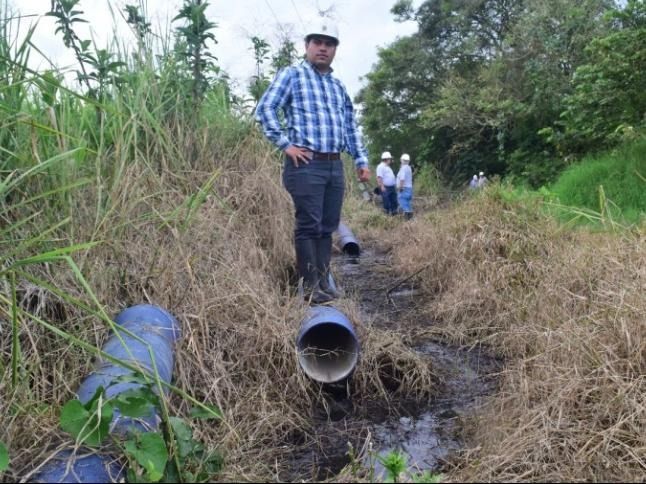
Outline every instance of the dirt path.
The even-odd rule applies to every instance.
[[[398,281],[399,276],[392,266],[389,255],[374,247],[362,247],[362,254],[358,259],[340,255],[334,256],[333,267],[338,283],[346,292],[346,296],[358,301],[365,322],[400,334],[410,347],[431,361],[442,382],[437,396],[422,406],[411,406],[402,401],[399,409],[357,409],[346,396],[345,388],[325,388],[327,405],[312,410],[315,423],[314,442],[318,442],[317,448],[305,449],[294,456],[286,480],[319,480],[333,478],[351,461],[347,454],[349,441],[356,450],[370,437],[378,454],[383,455],[396,448],[407,455],[410,468],[440,473],[455,453],[465,445],[460,436],[458,423],[461,417],[468,415],[495,386],[495,374],[499,370],[500,364],[489,356],[475,351],[449,347],[430,340],[423,333],[434,323],[422,317],[416,303],[420,296],[413,277],[386,294]],[[376,465],[377,478],[382,469]]]

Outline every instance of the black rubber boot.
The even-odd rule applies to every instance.
[[[319,279],[319,286],[321,290],[333,298],[336,299],[340,298],[342,295],[337,289],[330,284],[330,266],[332,247],[332,237],[325,237],[315,241],[317,250],[317,267]]]
[[[413,216],[413,213],[411,212],[405,212],[404,215],[406,220],[411,220]]]
[[[317,255],[315,240],[308,239],[306,240],[297,240],[295,244],[297,264],[297,268],[299,276],[303,281],[304,296],[305,300],[315,304],[320,304],[328,302],[332,300],[331,296],[319,288],[319,278],[317,268]]]

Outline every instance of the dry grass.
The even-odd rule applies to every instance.
[[[405,276],[425,268],[415,277],[428,297],[423,302],[424,319],[439,321],[427,331],[437,338],[464,345],[485,345],[507,361],[498,393],[466,426],[472,446],[448,476],[453,480],[485,481],[598,481],[642,481],[646,471],[646,242],[643,230],[617,235],[566,230],[527,204],[506,201],[495,187],[452,209],[420,214],[410,223],[381,215],[377,207],[360,211],[357,200],[347,199],[345,211],[360,238],[392,249],[395,267]],[[227,148],[209,136],[177,141],[197,157],[189,171],[169,173],[138,162],[129,164],[127,176],[109,192],[107,212],[97,219],[95,191],[89,189],[74,208],[75,241],[102,240],[103,244],[77,259],[102,304],[112,314],[134,303],[149,302],[165,307],[178,317],[183,329],[175,371],[177,385],[224,410],[225,423],[196,426],[197,436],[224,452],[227,464],[220,480],[268,480],[285,478],[293,452],[319,446],[312,418],[315,408],[327,407],[326,396],[299,372],[293,341],[306,309],[292,296],[289,281],[293,262],[291,201],[281,185],[279,164],[254,134]],[[69,399],[92,366],[85,353],[35,325],[21,327],[23,374],[17,392],[10,390],[10,367],[0,368],[0,439],[9,445],[12,461],[8,480],[25,476],[65,439],[56,424],[60,406]],[[431,368],[393,334],[365,324],[355,303],[346,299],[341,307],[356,325],[364,350],[351,387],[355,409],[396,408],[400,401],[425,400],[435,389]],[[104,325],[40,288],[21,282],[21,304],[81,338],[100,347],[108,334]],[[69,293],[85,297],[70,272],[62,266],[41,267],[41,274]],[[184,209],[192,196],[217,169],[220,173],[204,202],[189,213]],[[0,321],[2,361],[10,361],[10,329],[7,321]],[[188,405],[176,396],[170,400],[174,414],[185,414]],[[170,165],[170,160],[159,160],[159,166]],[[129,154],[113,153],[116,160]]]
[[[499,392],[470,423],[472,447],[449,476],[457,481],[643,481],[646,471],[646,277],[646,237],[642,228],[621,235],[565,230],[534,207],[524,203],[506,201],[496,186],[485,193],[453,208],[419,217],[411,223],[400,223],[386,235],[374,235],[392,247],[396,264],[411,273],[426,265],[417,279],[428,296],[423,306],[430,317],[440,321],[431,331],[436,337],[467,346],[483,344],[504,358],[506,362]]]
[[[279,164],[258,136],[252,134],[228,150],[207,136],[194,138],[200,167],[183,173],[157,172],[143,163],[131,163],[122,183],[110,190],[107,214],[96,220],[94,191],[89,190],[73,210],[76,240],[103,240],[102,244],[77,260],[109,315],[135,303],[150,302],[170,310],[182,324],[183,335],[177,353],[175,379],[177,385],[206,402],[219,405],[226,421],[217,425],[196,423],[197,436],[224,453],[226,465],[220,480],[267,481],[285,476],[288,456],[300,446],[316,446],[312,436],[312,409],[326,404],[319,388],[306,379],[299,370],[293,341],[306,310],[292,294],[288,283],[293,264],[291,201],[281,185]],[[85,352],[67,344],[35,325],[21,328],[24,371],[18,391],[10,392],[10,368],[4,368],[0,391],[0,438],[11,449],[12,467],[5,480],[27,475],[65,438],[57,427],[58,408],[69,399],[92,366]],[[364,325],[353,302],[346,301],[343,308],[357,327],[363,346],[361,362],[353,378],[352,395],[356,409],[369,402],[385,407],[397,405],[398,399],[427,398],[433,387],[431,369],[397,338]],[[108,335],[106,329],[98,322],[46,292],[37,301],[48,301],[37,312],[76,336],[100,346]],[[217,169],[221,172],[208,196],[185,224],[187,210],[177,210]],[[84,296],[68,270],[62,266],[42,268],[42,274],[70,294]],[[3,321],[1,346],[4,362],[10,356],[10,327]],[[189,405],[175,396],[171,400],[174,414],[185,414]],[[114,153],[116,159],[127,153]]]

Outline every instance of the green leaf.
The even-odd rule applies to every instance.
[[[165,471],[165,482],[180,482],[180,474],[178,471],[177,466],[172,459],[168,464]],[[189,481],[185,479],[183,482],[195,482],[193,481]],[[129,483],[133,481],[128,480]]]
[[[154,432],[135,435],[135,439],[126,441],[125,446],[126,452],[135,459],[138,464],[145,469],[147,477],[150,482],[157,482],[161,480],[168,460],[168,452],[163,438],[161,434]]]
[[[121,414],[127,417],[136,418],[147,416],[151,414],[154,404],[150,395],[151,391],[146,389],[136,388],[135,389],[129,390],[118,395],[115,400],[115,405],[119,410]]]
[[[76,438],[90,419],[90,414],[83,406],[79,400],[71,400],[65,404],[61,412],[60,421],[61,428]]]
[[[7,470],[9,465],[9,456],[8,451],[4,443],[0,442],[0,472],[3,472]]]
[[[222,468],[224,463],[224,459],[219,453],[215,451],[211,451],[210,455],[206,459],[204,463],[204,469],[208,474],[209,479],[214,475],[218,473]]]
[[[169,420],[178,446],[179,456],[184,459],[195,451],[197,442],[193,439],[192,430],[183,419],[176,417],[170,417]]]
[[[113,414],[112,406],[96,395],[104,390],[100,387],[95,396],[85,406],[77,399],[69,401],[63,408],[61,412],[60,421],[61,428],[70,434],[80,443],[84,443],[89,446],[99,446],[104,439],[109,434],[109,429]]]
[[[198,407],[192,407],[190,413],[190,417],[198,419],[222,419],[222,414],[219,408],[215,406],[211,405],[205,405],[206,408]]]

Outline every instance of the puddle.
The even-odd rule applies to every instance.
[[[495,388],[495,381],[492,375],[498,371],[499,364],[491,357],[441,345],[433,342],[427,342],[414,349],[431,360],[444,379],[440,393],[421,413],[404,416],[397,419],[388,419],[386,422],[372,426],[375,444],[378,449],[378,454],[383,457],[391,451],[400,451],[407,457],[408,467],[413,472],[429,471],[433,473],[441,472],[450,455],[464,446],[456,426],[461,416],[466,415],[473,411]],[[384,472],[383,466],[377,462],[374,466],[378,476]]]
[[[420,292],[414,289],[407,289],[405,290],[404,290],[388,293],[388,296],[392,298],[412,298],[418,295],[419,293]]]
[[[391,451],[396,450],[402,452],[407,458],[407,466],[410,471],[415,473],[427,470],[434,472],[440,471],[451,451],[459,450],[461,446],[458,440],[452,437],[451,432],[447,432],[447,423],[432,412],[426,412],[416,418],[408,417],[402,417],[395,421],[388,422],[374,427],[374,440],[379,449],[378,455],[383,458]],[[376,477],[383,481],[386,470],[377,459],[373,464]]]

